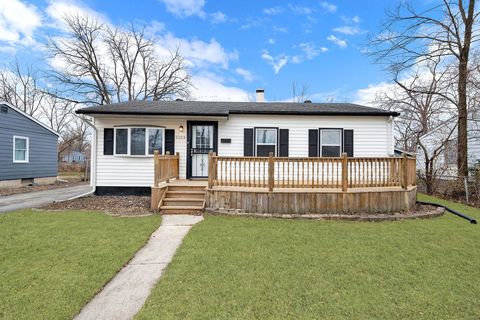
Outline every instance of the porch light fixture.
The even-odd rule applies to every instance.
[[[184,128],[181,124],[179,127],[179,131],[182,132],[183,132]]]

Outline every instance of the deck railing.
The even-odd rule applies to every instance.
[[[211,153],[209,157],[209,187],[220,186],[251,187],[267,188],[271,191],[275,188],[341,188],[344,192],[349,188],[387,187],[406,187],[416,184],[416,163],[415,158],[408,157],[358,158],[348,158],[345,153],[341,157],[327,158],[311,157],[307,158],[285,157],[221,157]]]
[[[179,178],[179,154],[172,155],[171,156],[167,150],[166,155],[160,155],[157,149],[154,152],[154,186],[158,187],[161,182],[169,181],[171,179]]]

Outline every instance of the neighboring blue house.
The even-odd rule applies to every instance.
[[[0,187],[11,187],[34,183],[41,184],[46,184],[55,182],[57,175],[57,143],[59,135],[48,127],[19,109],[5,102],[0,102]]]
[[[62,157],[62,162],[65,162],[71,164],[73,163],[82,164],[85,162],[86,158],[84,153],[77,151],[71,151]]]

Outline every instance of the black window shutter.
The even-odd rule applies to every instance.
[[[309,129],[308,134],[308,156],[311,157],[318,157],[318,137],[319,131],[316,129]]]
[[[289,129],[280,129],[280,134],[279,152],[279,156],[282,157],[288,157],[289,155]]]
[[[112,128],[104,128],[104,143],[103,154],[106,155],[113,155],[114,145],[114,129]]]
[[[165,129],[165,153],[168,151],[171,155],[175,154],[175,130],[173,129]]]
[[[253,129],[251,128],[244,128],[244,156],[252,156],[254,155],[253,136]]]
[[[354,155],[354,134],[353,130],[349,129],[350,130],[344,130],[344,144],[343,149],[345,153],[347,153],[348,158],[349,157],[353,157]]]

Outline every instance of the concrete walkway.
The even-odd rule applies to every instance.
[[[94,320],[132,319],[137,314],[144,304],[151,291],[160,278],[164,269],[172,259],[175,252],[181,243],[183,239],[193,225],[203,220],[203,216],[179,215],[164,215],[162,221],[162,225],[154,232],[146,245],[141,249],[137,253],[134,257],[81,311],[74,319],[81,320]]]
[[[73,197],[89,192],[93,188],[89,185],[81,185],[77,186],[40,191],[18,194],[7,196],[0,196],[0,213],[27,208],[39,207],[56,201],[67,200]]]

